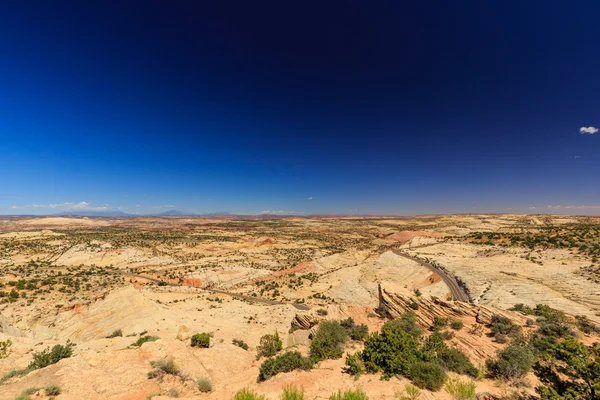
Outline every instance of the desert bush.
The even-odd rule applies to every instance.
[[[257,354],[258,358],[263,357],[269,357],[273,356],[282,350],[282,342],[277,331],[273,334],[267,334],[261,337],[259,345],[257,349]]]
[[[46,397],[47,396],[56,396],[60,394],[61,392],[61,390],[59,386],[57,385],[51,384],[53,385],[47,385],[44,390],[45,390]]]
[[[328,311],[324,309],[318,309],[317,308],[316,313],[321,316],[326,316],[328,315]]]
[[[7,341],[0,341],[0,359],[2,359],[8,357],[9,352],[10,348],[12,345],[12,341],[9,339],[5,340]]]
[[[446,370],[461,374],[466,374],[476,378],[478,375],[478,370],[464,353],[455,348],[446,347],[436,353],[442,365]]]
[[[199,391],[202,392],[211,392],[212,390],[212,385],[211,381],[207,378],[203,377],[204,378],[199,378],[196,383]]]
[[[105,338],[109,338],[122,337],[123,335],[123,333],[121,329],[118,329],[114,331],[109,335]]]
[[[53,346],[51,350],[48,348],[40,352],[33,354],[33,361],[29,364],[28,368],[30,370],[43,368],[49,365],[55,364],[62,359],[70,357],[72,355],[74,344],[68,340],[65,346],[61,345],[57,345]]]
[[[438,391],[443,386],[446,376],[445,372],[440,365],[434,362],[426,361],[415,361],[410,364],[406,374],[417,387],[433,391]]]
[[[344,371],[354,376],[358,376],[365,372],[365,367],[362,356],[362,352],[358,352],[354,354],[348,354],[345,361],[346,369]]]
[[[242,340],[234,339],[232,340],[232,344],[233,344],[245,350],[248,350],[249,346]]]
[[[507,335],[513,337],[521,333],[521,327],[515,324],[507,317],[502,316],[498,314],[494,314],[491,319],[489,326],[491,332],[491,336],[495,336],[497,340],[497,335]]]
[[[595,400],[599,399],[600,379],[600,343],[595,343],[589,347],[572,337],[568,337],[554,345],[548,350],[546,356],[538,361],[534,366],[535,374],[542,384],[535,389],[543,400],[576,400]]]
[[[391,321],[383,325],[381,333],[376,332],[368,336],[365,341],[365,345],[362,355],[366,371],[372,373],[383,371],[383,378],[388,378],[394,375],[401,375],[405,374],[411,362],[423,358],[424,354],[417,339],[412,335],[403,330],[395,321]]]
[[[576,316],[577,325],[580,330],[584,333],[589,334],[600,334],[600,327],[591,322],[586,316]],[[1,354],[2,342],[0,342],[0,358],[2,358]]]
[[[443,340],[449,340],[453,338],[454,337],[454,333],[452,331],[446,330],[441,330],[443,331],[438,331],[440,336]]]
[[[510,344],[504,349],[498,352],[498,357],[494,360],[486,360],[486,366],[491,376],[507,380],[511,380],[520,378],[527,374],[533,365],[534,359],[534,354],[529,346],[518,344]]]
[[[464,326],[463,322],[457,320],[453,320],[450,324],[450,327],[455,330],[461,330]]]
[[[339,391],[333,394],[329,398],[329,400],[368,400],[367,394],[361,389],[354,389],[356,390]]]
[[[355,324],[354,320],[352,318],[348,318],[341,321],[340,324],[347,332],[349,337],[353,340],[363,340],[368,333],[368,328],[365,324],[359,325]]]
[[[40,389],[35,387],[32,387],[25,389],[23,392],[16,397],[15,396],[15,400],[30,400],[30,396],[35,393]]]
[[[210,347],[210,335],[207,333],[197,333],[199,334],[194,334],[191,338],[191,346],[194,347],[206,348]]]
[[[32,370],[27,368],[25,369],[14,369],[10,370],[3,375],[0,379],[0,385],[4,384],[7,381],[15,377],[24,376],[31,372]]]
[[[469,329],[468,333],[477,336],[482,336],[483,330],[482,326],[476,323],[474,325],[473,323]]]
[[[457,379],[449,379],[445,384],[445,388],[448,393],[452,396],[453,400],[476,400],[476,390],[475,383],[470,380],[465,382]]]
[[[155,341],[159,339],[159,337],[155,336],[147,335],[145,336],[141,336],[137,341],[132,344],[131,345],[131,346],[138,347],[147,342],[151,342]]]
[[[340,324],[338,321],[331,320],[320,323],[310,345],[311,357],[315,362],[325,359],[336,359],[341,357],[343,353],[343,346],[347,339],[348,335],[345,329]]]
[[[254,391],[245,388],[238,391],[235,395],[233,400],[267,400],[264,396],[256,394]]]
[[[148,378],[150,379],[154,378],[161,377],[166,374],[177,376],[181,376],[181,372],[179,368],[175,363],[173,359],[162,359],[156,360],[151,362],[150,364],[155,370],[148,372]]]
[[[266,359],[261,365],[259,374],[258,381],[263,381],[279,373],[289,372],[295,370],[308,370],[312,368],[313,364],[312,360],[307,357],[303,357],[300,352],[295,351],[282,354],[275,357]]]
[[[401,400],[418,400],[421,395],[422,394],[420,389],[413,385],[410,384],[406,384],[404,392],[396,396]]]
[[[412,336],[416,338],[420,338],[424,332],[416,325],[416,314],[411,311],[407,311],[400,316],[400,318],[390,321],[389,321],[384,324],[384,329],[387,325],[388,328],[398,328],[404,331]]]
[[[432,330],[436,331],[446,327],[448,323],[448,318],[438,317],[440,316],[435,316],[432,323]]]
[[[284,386],[283,391],[280,397],[281,400],[304,400],[305,396],[304,395],[304,389],[295,387],[295,386],[290,385],[288,386]]]

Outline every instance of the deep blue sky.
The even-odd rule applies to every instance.
[[[429,1],[177,2],[147,1],[13,1],[0,4],[0,214],[53,213],[72,208],[110,209],[144,213],[174,208],[189,211],[344,213],[553,212],[600,215],[600,134],[580,133],[580,127],[600,127],[600,1]]]

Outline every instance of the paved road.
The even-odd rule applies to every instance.
[[[450,275],[446,272],[438,268],[431,264],[414,257],[408,255],[399,250],[392,250],[397,255],[409,259],[418,263],[422,266],[427,268],[440,276],[449,288],[454,299],[459,301],[466,302],[471,302],[469,295],[465,291],[458,283],[454,277]]]
[[[249,301],[270,305],[283,305],[288,304],[294,306],[296,309],[305,311],[311,309],[307,305],[288,302],[284,302],[257,297],[247,296],[235,293],[215,289],[197,288],[197,289],[217,294],[227,295],[228,296]],[[132,274],[125,273],[124,275],[147,280],[157,283],[163,282],[161,280],[142,275]],[[174,284],[167,283],[167,286],[174,287],[190,287],[188,286],[178,285]]]

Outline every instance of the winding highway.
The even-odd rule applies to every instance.
[[[413,261],[435,273],[440,276],[449,289],[452,295],[454,300],[456,300],[469,303],[472,302],[468,294],[463,288],[459,285],[454,276],[450,275],[445,271],[429,263],[419,259],[411,256],[399,250],[393,250],[394,253],[399,256]]]

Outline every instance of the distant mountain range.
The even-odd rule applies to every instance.
[[[53,215],[60,216],[87,217],[138,217],[143,216],[166,217],[184,217],[188,216],[205,217],[232,216],[229,212],[219,212],[204,214],[193,213],[176,210],[169,210],[161,213],[143,214],[133,214],[120,211],[110,210],[97,211],[89,210],[73,210],[64,212]]]

